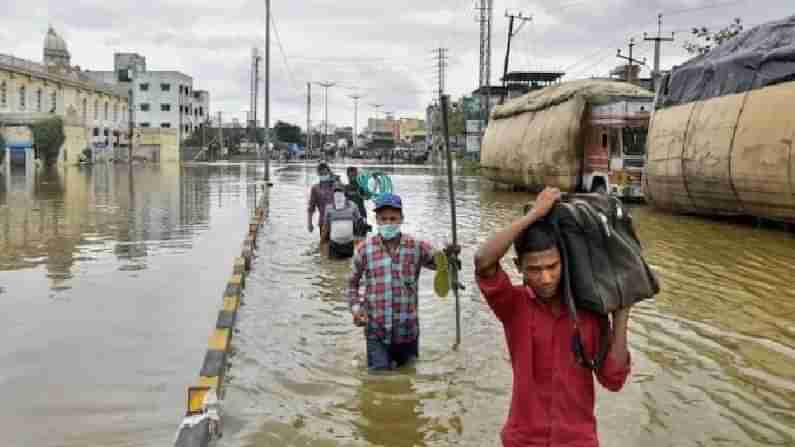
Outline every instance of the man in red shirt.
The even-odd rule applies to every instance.
[[[600,368],[594,371],[579,365],[572,350],[573,325],[561,296],[561,258],[551,227],[541,221],[561,196],[557,189],[547,188],[540,194],[531,210],[480,246],[475,258],[477,282],[489,305],[503,325],[513,370],[513,386],[510,410],[501,434],[503,446],[594,447],[599,446],[594,409],[595,402],[594,375],[601,385],[614,392],[621,389],[630,371],[630,357],[627,346],[628,308],[613,313],[608,353]],[[599,316],[582,309],[577,315],[584,347],[590,357],[594,357],[599,347],[600,331]],[[523,276],[524,285],[513,285],[499,263],[513,242],[517,255],[515,264]]]

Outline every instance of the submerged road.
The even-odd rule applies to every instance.
[[[9,190],[0,184],[0,299],[6,306],[0,321],[6,332],[6,348],[0,352],[0,426],[6,427],[3,446],[137,446],[170,445],[185,406],[185,387],[195,380],[233,258],[239,254],[241,233],[254,202],[252,165],[196,165],[72,168],[39,177],[32,185],[15,176]],[[455,338],[454,301],[433,296],[433,271],[424,272],[420,282],[421,358],[414,367],[377,377],[367,374],[362,331],[351,324],[344,293],[349,263],[320,258],[317,233],[306,233],[305,210],[310,185],[316,181],[313,167],[293,166],[274,172],[268,219],[260,234],[258,255],[246,289],[227,392],[223,446],[496,446],[510,397],[511,373],[502,330],[473,283],[472,257],[478,243],[517,215],[530,195],[495,191],[490,183],[477,177],[457,177],[459,238],[463,246],[462,347],[451,350]],[[625,388],[618,394],[599,392],[597,410],[602,443],[611,446],[795,446],[795,292],[791,286],[795,261],[795,240],[790,233],[716,221],[662,214],[641,206],[633,210],[648,258],[663,282],[663,293],[634,309],[629,332],[635,370]],[[449,207],[445,172],[430,166],[386,168],[406,206],[406,230],[441,244],[449,237]]]
[[[517,215],[530,195],[494,191],[490,183],[475,176],[456,179],[459,233],[467,289],[462,296],[463,347],[452,351],[455,333],[453,300],[434,297],[431,270],[423,273],[420,284],[421,359],[414,367],[383,376],[368,375],[361,329],[352,326],[344,295],[349,262],[324,259],[318,253],[317,235],[305,232],[305,206],[310,185],[316,181],[313,171],[295,167],[278,172],[270,198],[270,214],[260,239],[261,249],[247,291],[226,406],[228,428],[222,446],[316,446],[379,445],[394,446],[499,445],[498,433],[505,419],[510,396],[511,371],[501,327],[486,305],[473,281],[472,258],[478,243]],[[611,446],[692,446],[709,445],[778,446],[795,445],[795,293],[790,285],[795,259],[795,239],[788,233],[658,213],[646,207],[636,207],[635,218],[650,261],[662,279],[664,290],[655,300],[641,303],[633,312],[630,337],[635,371],[621,393],[599,392],[597,408],[602,443]],[[406,230],[442,244],[449,235],[448,191],[444,171],[422,167],[389,170],[396,189],[404,198]]]

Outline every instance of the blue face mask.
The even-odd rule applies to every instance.
[[[327,182],[331,181],[331,176],[329,175],[320,175],[319,177],[319,181],[322,182]]]
[[[400,224],[381,224],[378,228],[379,233],[384,240],[391,240],[397,237],[400,233]]]

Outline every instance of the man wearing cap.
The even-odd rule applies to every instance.
[[[367,361],[369,370],[387,370],[405,365],[418,357],[419,322],[418,317],[418,283],[421,267],[435,269],[435,250],[429,242],[418,240],[400,230],[403,219],[402,201],[398,195],[386,193],[375,199],[375,209],[378,232],[366,240],[356,251],[352,264],[352,272],[348,281],[348,298],[355,325],[364,326],[367,349]],[[458,252],[457,246],[444,248],[446,253]],[[364,277],[364,294],[360,294],[360,284]]]
[[[328,240],[323,238],[329,234],[324,230],[326,211],[327,206],[331,205],[333,201],[334,185],[334,177],[329,167],[325,162],[320,162],[317,167],[317,172],[319,180],[317,184],[313,185],[310,191],[310,197],[308,207],[308,224],[307,228],[310,233],[314,231],[313,220],[313,215],[316,209],[319,213],[318,220],[318,224],[320,231],[320,240],[322,246]]]

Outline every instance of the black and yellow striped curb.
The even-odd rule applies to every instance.
[[[232,274],[226,285],[223,293],[222,306],[218,313],[215,326],[210,335],[207,348],[196,384],[188,388],[186,415],[178,430],[175,442],[175,447],[205,447],[214,438],[221,437],[221,422],[219,402],[224,396],[224,380],[229,367],[229,358],[231,354],[231,345],[239,310],[243,303],[243,293],[246,283],[246,278],[251,268],[257,244],[258,232],[265,220],[265,194],[263,194],[248,225],[240,256],[234,259]]]

